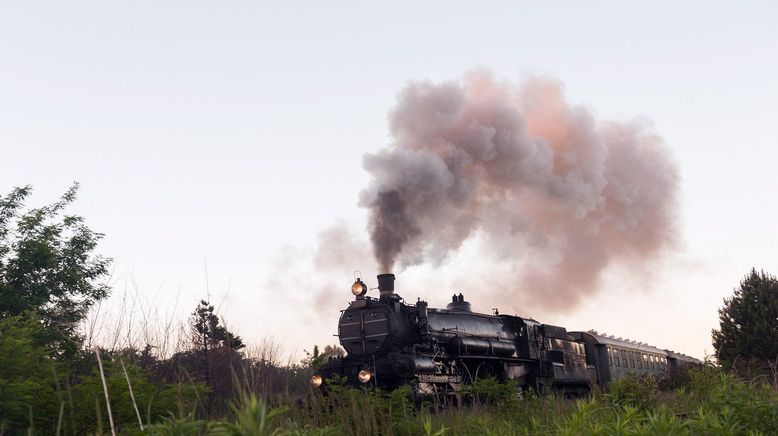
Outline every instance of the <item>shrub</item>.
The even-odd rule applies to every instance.
[[[25,432],[29,429],[45,432],[54,432],[58,419],[60,407],[63,402],[63,393],[57,388],[60,376],[60,365],[49,357],[50,349],[38,339],[42,331],[40,324],[34,316],[14,316],[0,320],[0,435],[6,431],[12,434]]]
[[[621,379],[614,381],[608,387],[606,395],[614,404],[624,406],[631,406],[643,410],[649,409],[655,407],[657,402],[658,385],[655,377],[648,375],[629,375]]]
[[[198,398],[207,390],[203,385],[196,383],[164,384],[153,384],[150,379],[150,374],[133,364],[124,363],[131,382],[136,404],[145,424],[156,422],[175,412],[180,416],[195,413],[198,405]],[[66,422],[69,431],[78,434],[83,434],[109,428],[102,382],[97,367],[93,365],[91,373],[80,378],[79,383],[71,388],[72,402],[69,409],[69,418]],[[125,376],[118,362],[113,359],[118,358],[103,352],[103,364],[111,405],[113,419],[117,429],[139,429],[138,420]]]
[[[515,380],[510,380],[505,383],[501,383],[496,377],[488,377],[477,380],[473,383],[465,387],[462,392],[465,395],[471,396],[476,403],[500,409],[512,409],[517,407],[520,399],[520,391]]]

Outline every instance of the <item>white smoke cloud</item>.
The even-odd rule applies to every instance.
[[[374,254],[383,272],[424,263],[439,265],[458,251],[464,242],[477,236],[483,240],[484,261],[509,262],[509,290],[525,297],[542,295],[547,309],[571,307],[584,296],[595,293],[603,270],[612,265],[640,270],[677,241],[677,202],[679,173],[663,142],[649,123],[638,121],[623,123],[599,121],[589,109],[566,102],[560,82],[538,77],[519,85],[495,80],[488,72],[476,71],[459,80],[441,83],[412,82],[399,94],[397,106],[390,113],[390,130],[393,140],[385,149],[365,156],[364,165],[372,177],[370,186],[360,194],[360,205],[369,209],[369,227]]]

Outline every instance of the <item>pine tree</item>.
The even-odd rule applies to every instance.
[[[714,347],[720,364],[731,369],[736,362],[755,363],[763,367],[774,366],[778,357],[778,278],[753,268],[750,273],[743,279],[731,298],[725,299],[723,307],[719,309],[720,329],[712,331]]]
[[[205,300],[201,300],[192,315],[191,326],[193,341],[196,349],[204,350],[208,350],[221,347],[225,347],[232,350],[238,350],[245,347],[241,337],[234,334],[221,325],[218,316],[214,314],[214,306],[210,304]]]
[[[221,324],[213,306],[207,300],[201,300],[190,318],[190,328],[192,348],[172,356],[189,374],[202,381],[208,386],[210,392],[204,402],[204,406],[208,415],[226,409],[226,400],[235,397],[238,386],[234,385],[236,375],[240,374],[243,362],[243,355],[239,350],[245,347],[242,338],[234,334]]]

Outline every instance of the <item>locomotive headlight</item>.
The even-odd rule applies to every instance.
[[[310,382],[312,386],[317,388],[321,386],[323,382],[323,380],[321,376],[319,375],[313,375],[310,380]]]
[[[371,373],[367,370],[361,370],[358,375],[358,378],[361,383],[368,383],[371,379],[372,377]]]
[[[358,296],[364,296],[367,291],[368,290],[366,285],[360,280],[362,279],[357,279],[352,286],[351,291],[353,295]]]

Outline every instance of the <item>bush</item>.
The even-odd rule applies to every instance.
[[[629,375],[621,379],[613,382],[608,386],[606,395],[614,404],[622,406],[631,406],[643,410],[647,410],[655,407],[657,403],[658,386],[656,378],[650,375]]]
[[[33,315],[19,315],[0,320],[0,435],[6,431],[12,434],[23,433],[29,429],[44,432],[54,432],[57,424],[60,408],[64,401],[64,393],[58,388],[61,375],[61,366],[49,356],[51,350],[38,338],[42,333],[41,325]]]
[[[182,416],[195,413],[199,403],[198,399],[206,393],[206,388],[201,384],[190,382],[184,382],[177,384],[156,384],[152,383],[150,374],[135,365],[125,362],[125,367],[131,382],[136,405],[145,424],[159,421],[172,413]],[[72,387],[71,393],[72,401],[66,428],[76,434],[86,434],[109,428],[102,381],[97,367],[93,364],[91,373],[80,378],[79,383]],[[132,430],[139,429],[139,422],[124,373],[116,357],[103,352],[102,357],[105,376],[108,389],[114,423],[117,429]]]
[[[501,409],[512,409],[517,407],[520,399],[520,390],[515,380],[510,380],[506,383],[502,383],[495,377],[488,377],[477,380],[473,383],[465,387],[462,391],[463,394],[471,397],[476,403]]]

